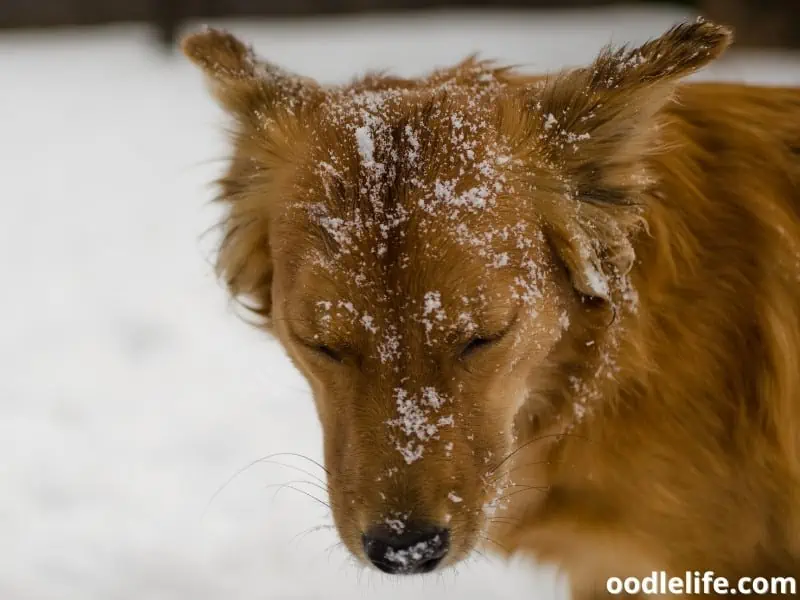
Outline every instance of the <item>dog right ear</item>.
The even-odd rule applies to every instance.
[[[183,53],[204,72],[212,93],[224,109],[238,120],[262,126],[265,119],[269,119],[274,111],[282,109],[290,112],[316,94],[320,89],[319,85],[313,80],[290,73],[271,63],[259,59],[251,48],[229,33],[215,29],[207,28],[183,38],[181,45]]]
[[[216,276],[224,283],[230,297],[258,319],[251,323],[271,330],[273,264],[270,240],[270,225],[269,212],[264,205],[264,197],[252,184],[256,175],[252,161],[244,157],[234,159],[226,175],[217,182],[221,191],[217,199],[225,205],[227,214],[219,225],[222,237],[218,247],[215,263]]]
[[[296,76],[256,57],[251,49],[231,34],[213,29],[207,29],[184,38],[181,49],[190,60],[201,68],[212,92],[219,103],[236,121],[233,138],[234,152],[228,171],[218,182],[220,192],[218,200],[225,205],[226,215],[221,225],[222,238],[216,258],[216,272],[226,286],[230,295],[263,321],[258,324],[268,329],[271,325],[273,264],[269,234],[271,198],[262,191],[273,182],[275,168],[290,154],[292,136],[285,129],[304,106],[322,93],[320,86],[312,80]]]

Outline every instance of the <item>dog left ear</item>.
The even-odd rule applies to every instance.
[[[639,204],[641,193],[650,182],[646,167],[647,156],[658,150],[659,112],[670,99],[680,79],[701,68],[720,56],[731,43],[733,35],[727,28],[700,20],[674,26],[663,35],[637,48],[605,48],[590,66],[567,71],[552,77],[527,93],[527,137],[538,162],[547,169],[558,173],[566,183],[568,196],[577,202],[580,222],[573,215],[572,224],[561,228],[556,244],[572,275],[575,287],[585,295],[608,299],[608,278],[631,269],[635,257],[626,231],[641,220],[632,207]]]

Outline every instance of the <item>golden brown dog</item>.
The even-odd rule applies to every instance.
[[[342,87],[324,87],[257,59],[250,49],[229,34],[209,29],[186,38],[183,51],[203,69],[217,99],[234,119],[231,166],[221,182],[221,200],[228,211],[217,265],[233,297],[247,300],[311,384],[323,430],[332,512],[341,538],[354,556],[389,573],[421,573],[457,563],[484,541],[505,553],[522,552],[562,566],[577,598],[604,595],[606,578],[710,570],[727,578],[800,574],[800,90],[681,82],[682,78],[718,57],[731,42],[729,30],[703,21],[678,26],[640,48],[605,49],[591,66],[532,78],[473,59],[415,81],[374,74]]]

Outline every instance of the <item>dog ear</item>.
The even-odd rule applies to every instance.
[[[568,196],[581,218],[573,220],[571,228],[562,227],[557,244],[578,290],[587,295],[607,299],[609,276],[626,273],[634,262],[633,249],[627,236],[632,226],[643,220],[635,213],[643,192],[653,182],[646,168],[647,156],[659,151],[659,111],[669,102],[680,79],[703,67],[721,55],[732,42],[732,33],[725,27],[699,20],[674,26],[662,36],[633,49],[606,47],[589,67],[561,72],[530,91],[527,100],[527,134],[542,166],[563,176]]]
[[[225,205],[226,215],[221,224],[222,238],[216,261],[216,272],[226,285],[231,297],[237,300],[263,321],[260,325],[271,326],[273,261],[269,235],[270,225],[269,198],[264,197],[263,186],[274,179],[275,166],[291,155],[292,123],[306,104],[322,91],[314,81],[294,75],[258,58],[250,48],[229,33],[210,28],[190,35],[183,40],[182,49],[186,56],[202,70],[213,94],[220,104],[236,121],[232,132],[233,156],[226,175],[218,181],[220,192],[218,200]]]
[[[228,32],[209,28],[183,38],[181,45],[183,53],[203,71],[213,94],[222,107],[239,120],[256,120],[263,127],[263,120],[269,118],[272,111],[279,109],[291,111],[319,91],[319,85],[311,79],[292,74],[269,62],[259,59],[252,49]]]
[[[218,200],[226,205],[226,215],[219,225],[222,233],[215,262],[215,272],[225,286],[231,298],[257,319],[250,322],[271,330],[273,265],[270,238],[270,214],[263,204],[264,196],[250,186],[256,176],[252,161],[244,156],[234,158],[228,172],[218,182],[220,190]]]

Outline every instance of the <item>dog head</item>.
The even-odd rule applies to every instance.
[[[635,300],[625,281],[635,259],[631,239],[642,221],[637,201],[650,183],[645,158],[657,148],[657,114],[678,80],[718,56],[730,42],[727,30],[700,21],[683,25],[636,49],[604,50],[592,65],[534,80],[474,59],[414,81],[373,74],[343,87],[325,87],[258,59],[249,48],[227,33],[209,30],[187,37],[183,51],[204,70],[214,95],[233,118],[233,159],[220,187],[227,214],[217,267],[234,297],[246,299],[310,383],[322,427],[333,515],[342,539],[354,555],[390,573],[415,573],[458,562],[479,543],[499,501],[510,495],[500,467],[515,448],[515,420],[523,407],[530,415],[548,412],[549,392],[575,355],[576,340],[586,340],[595,319]]]

